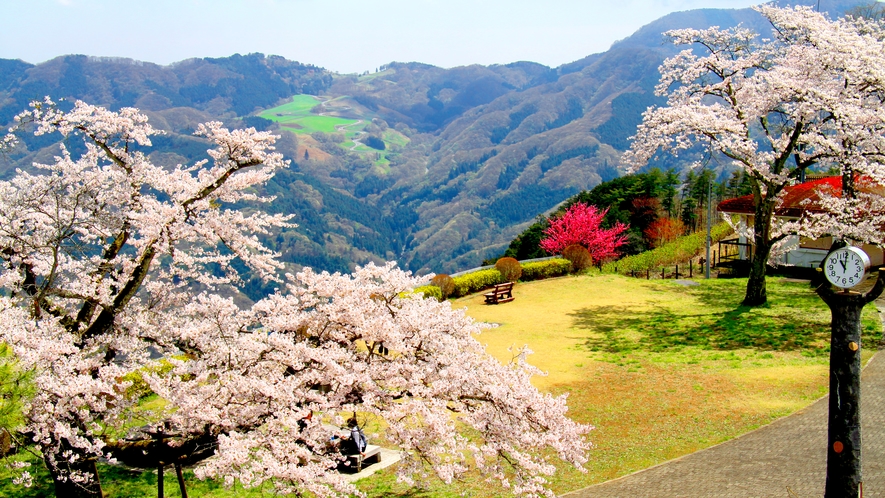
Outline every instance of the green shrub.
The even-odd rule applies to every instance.
[[[441,290],[438,286],[434,285],[427,285],[418,287],[411,291],[411,293],[420,293],[425,299],[429,298],[433,298],[439,301],[443,301]]]
[[[621,273],[636,271],[656,270],[662,267],[685,262],[697,255],[706,245],[706,234],[704,230],[687,236],[681,237],[656,249],[627,257],[617,261],[607,263],[602,267],[602,272],[614,272],[615,268]],[[727,223],[721,223],[711,228],[711,237],[714,242],[718,241],[734,232]]]
[[[580,244],[572,244],[563,249],[562,253],[562,257],[570,261],[572,266],[571,271],[574,272],[578,272],[586,269],[592,267],[592,258],[588,250]]]
[[[522,268],[519,262],[515,258],[509,257],[502,257],[495,263],[495,267],[507,282],[517,282],[522,274]]]
[[[562,258],[555,258],[549,260],[526,263],[522,264],[522,281],[530,281],[566,275],[571,271],[571,262]]]
[[[501,272],[493,268],[473,272],[452,278],[455,287],[449,297],[460,297],[486,289],[498,284],[507,282]],[[521,281],[529,281],[566,275],[570,272],[571,262],[565,259],[557,258],[543,261],[520,264]],[[429,297],[427,289],[435,289],[439,292],[439,288],[433,285],[416,288],[413,292],[424,292],[426,297]]]
[[[440,301],[447,299],[451,295],[454,290],[455,284],[453,278],[447,274],[437,274],[431,280],[431,285],[439,288],[441,294]]]
[[[454,282],[454,292],[450,295],[453,297],[461,297],[470,294],[506,281],[497,269],[485,269],[459,276],[453,278]]]

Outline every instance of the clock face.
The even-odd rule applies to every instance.
[[[824,272],[827,280],[837,287],[844,288],[848,288],[853,287],[863,281],[867,270],[870,264],[868,256],[861,250],[855,247],[846,247],[834,251],[827,255],[824,267]]]

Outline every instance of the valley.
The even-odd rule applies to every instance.
[[[749,9],[704,9],[671,14],[647,26],[603,52],[554,68],[531,62],[442,68],[415,62],[392,62],[369,74],[335,74],[320,67],[261,54],[188,60],[165,66],[118,58],[63,56],[38,65],[0,60],[0,121],[7,126],[32,98],[79,99],[114,109],[129,105],[142,109],[165,134],[158,142],[175,153],[152,154],[153,161],[170,166],[202,159],[202,142],[189,136],[198,122],[220,119],[228,127],[252,126],[282,135],[277,147],[291,164],[271,182],[266,193],[278,196],[270,211],[294,214],[298,227],[274,235],[269,242],[293,269],[305,266],[332,271],[346,271],[370,261],[394,260],[414,272],[452,272],[477,265],[484,259],[503,253],[510,241],[543,213],[549,212],[571,196],[624,174],[620,159],[646,107],[663,103],[653,92],[659,78],[658,65],[676,49],[663,43],[661,33],[672,28],[743,24],[764,31],[759,15]],[[56,143],[30,136],[21,149],[0,160],[0,176],[7,177],[16,168],[50,160],[58,151]],[[653,161],[650,167],[683,171],[695,158],[689,155]],[[857,2],[838,0],[825,7],[838,16]],[[726,164],[713,164],[720,181],[728,175]]]

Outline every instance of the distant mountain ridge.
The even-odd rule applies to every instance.
[[[177,107],[190,107],[216,115],[246,115],[258,109],[272,105],[280,99],[299,93],[315,94],[326,90],[331,83],[332,75],[322,68],[288,60],[282,57],[259,54],[238,55],[222,58],[189,59],[165,66],[123,58],[95,57],[80,55],[61,56],[38,65],[33,65],[20,61],[0,60],[0,122],[6,123],[32,100],[48,95],[58,98],[76,98],[114,109],[126,106],[134,106],[147,111],[157,111]]]
[[[531,62],[487,66],[475,65],[446,69],[419,63],[391,63],[368,75],[338,75],[316,66],[260,54],[188,60],[165,66],[124,59],[66,55],[38,65],[0,59],[0,124],[6,124],[32,100],[44,97],[78,99],[116,109],[127,105],[141,108],[166,135],[155,139],[158,151],[151,157],[162,165],[202,158],[206,146],[188,135],[199,121],[222,120],[229,126],[255,126],[282,134],[278,149],[294,163],[290,170],[279,175],[267,189],[279,199],[270,210],[295,213],[300,226],[269,241],[293,265],[307,264],[323,270],[347,270],[354,264],[391,259],[414,271],[450,272],[473,266],[486,257],[501,253],[508,242],[536,217],[574,194],[622,174],[620,159],[646,107],[662,103],[652,92],[661,62],[677,48],[663,44],[662,32],[674,28],[742,25],[767,33],[763,18],[750,9],[702,9],[670,14],[647,25],[629,37],[614,43],[610,50],[554,68]],[[358,120],[368,135],[381,138],[388,128],[408,142],[390,145],[383,161],[345,140],[343,130],[306,134],[257,116],[259,111],[277,106],[296,94],[319,95],[316,112]],[[0,165],[0,175],[8,175],[13,167],[51,159],[57,149],[44,137],[29,138],[10,164]],[[821,8],[841,15],[858,2],[821,0]],[[658,166],[682,166],[672,159]]]

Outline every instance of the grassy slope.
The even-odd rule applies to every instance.
[[[298,134],[307,134],[317,132],[334,133],[341,129],[346,139],[339,146],[360,154],[370,154],[379,156],[374,161],[379,168],[379,173],[387,174],[387,166],[390,162],[387,156],[392,145],[402,148],[408,144],[409,140],[406,136],[392,129],[385,130],[381,136],[387,146],[388,150],[380,152],[363,144],[355,144],[354,139],[366,128],[366,123],[371,122],[371,117],[367,116],[361,121],[331,116],[320,116],[309,111],[320,102],[318,98],[308,95],[295,95],[290,102],[261,112],[258,116],[276,122],[288,130]]]
[[[335,132],[335,125],[348,125],[356,123],[356,120],[329,116],[320,116],[309,112],[313,107],[321,102],[311,95],[294,95],[291,102],[260,112],[260,117],[277,122],[282,126],[296,133],[311,133],[319,131],[330,133]]]
[[[536,352],[528,360],[550,374],[534,380],[540,390],[569,394],[570,416],[597,427],[589,436],[596,446],[591,455],[586,475],[565,467],[553,478],[558,493],[616,477],[727,440],[808,405],[826,392],[829,311],[806,285],[769,278],[769,306],[758,308],[739,307],[746,280],[698,280],[699,286],[683,287],[672,281],[649,281],[613,275],[564,277],[516,285],[514,302],[487,307],[479,293],[452,302],[476,319],[501,324],[478,337],[493,355],[505,362],[509,357],[508,346],[527,344]],[[450,486],[432,481],[427,488],[418,490],[396,483],[391,468],[359,483],[372,496],[499,496],[501,489],[484,483],[476,474]],[[103,481],[110,496],[141,496],[156,493],[156,480],[152,472],[138,474],[114,468],[103,468]],[[225,490],[216,482],[200,482],[188,477],[190,496],[257,496],[261,490]],[[0,496],[51,496],[51,489],[41,465],[35,461],[39,487],[22,494],[6,480],[0,482]],[[864,314],[864,333],[867,338],[882,336],[876,311],[871,307]],[[167,496],[178,496],[174,475],[166,474]]]
[[[455,307],[467,307],[468,314],[476,319],[501,324],[478,337],[493,355],[504,361],[509,360],[508,346],[528,344],[535,352],[528,361],[550,374],[534,380],[538,388],[558,394],[569,393],[570,416],[596,427],[589,436],[595,445],[585,474],[563,467],[553,479],[558,494],[626,474],[722,442],[802,408],[826,393],[830,312],[807,285],[769,278],[769,305],[761,308],[739,307],[747,280],[699,280],[699,286],[685,288],[672,281],[649,281],[613,275],[569,277],[516,285],[514,302],[497,306],[485,306],[479,293],[452,302]],[[476,476],[452,487],[436,486],[428,490],[428,495],[496,496],[500,490],[485,486]],[[408,494],[406,489],[395,484],[388,471],[381,477],[365,480],[364,487],[378,497],[392,492]],[[872,306],[864,315],[864,334],[881,334],[878,317]]]

